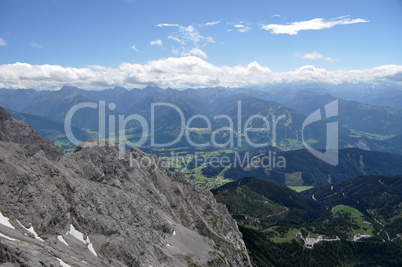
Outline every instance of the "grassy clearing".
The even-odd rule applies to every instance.
[[[230,179],[226,179],[221,176],[213,177],[207,177],[203,175],[201,171],[202,167],[198,167],[200,168],[190,169],[186,169],[184,172],[188,178],[192,181],[193,184],[198,186],[204,189],[210,189],[214,188],[219,187],[229,182],[234,181]]]
[[[272,241],[276,243],[289,243],[293,240],[296,240],[296,233],[300,230],[298,229],[291,228],[283,237],[278,235],[278,232],[275,237],[271,238]]]
[[[315,186],[287,186],[291,189],[297,192],[301,192],[312,188]]]
[[[293,240],[297,240],[301,238],[296,237],[297,232],[303,232],[302,229],[305,231],[307,230],[303,227],[299,228],[290,228],[288,231],[288,232],[281,236],[278,232],[275,231],[275,227],[272,227],[268,229],[265,231],[270,231],[275,233],[275,236],[269,239],[272,241],[276,243],[289,243]],[[309,232],[308,235],[308,237],[315,238],[316,238],[320,235],[318,234]],[[305,239],[307,236],[304,236]]]
[[[360,216],[362,216],[362,214],[356,209],[352,207],[345,205],[339,205],[333,208],[334,212],[335,211],[345,212],[350,213],[356,218]]]
[[[373,236],[374,229],[373,225],[369,222],[365,220],[363,214],[356,209],[352,207],[345,205],[339,205],[333,208],[333,212],[335,212],[350,213],[352,217],[356,223],[359,227],[359,229],[351,229],[348,233],[348,238],[351,239],[357,234],[367,235],[371,235]]]
[[[202,169],[206,167],[206,162],[199,161],[196,168],[186,168],[189,166],[193,166],[192,164],[188,164],[194,159],[194,155],[187,151],[183,151],[180,147],[180,152],[178,151],[174,152],[175,156],[180,156],[172,160],[165,161],[169,168],[173,168],[177,171],[181,171],[196,185],[204,189],[210,189],[218,187],[232,181],[231,179],[227,179],[223,178],[224,169],[221,173],[214,177],[208,177],[202,174]],[[234,151],[222,148],[222,150],[211,151],[207,151],[203,152],[202,157],[209,157],[223,155]],[[165,155],[169,155],[171,151],[168,149],[160,149],[162,150],[152,151],[157,154],[162,153]]]
[[[302,172],[295,172],[293,173],[285,173],[285,185],[290,186],[301,186],[305,183],[304,182],[302,179]]]
[[[247,224],[242,226],[255,230],[259,231],[261,229],[259,227],[251,224]]]
[[[374,134],[361,131],[355,130],[356,129],[351,129],[352,135],[350,136],[359,138],[364,137],[366,137],[370,139],[381,140],[379,141],[384,140],[396,136],[394,135],[386,135]]]

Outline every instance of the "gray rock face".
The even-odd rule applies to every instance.
[[[24,149],[25,153],[27,153],[27,156],[31,156],[35,154],[41,150],[45,152],[46,157],[53,160],[58,160],[63,155],[63,151],[58,147],[53,144],[50,140],[46,139],[41,136],[28,124],[24,122],[12,119],[10,115],[4,108],[0,106],[0,141],[5,142],[11,142],[20,144]]]
[[[0,264],[7,266],[158,266],[251,266],[247,251],[236,223],[229,214],[225,206],[216,202],[211,193],[192,185],[182,173],[172,174],[156,156],[146,154],[135,148],[128,150],[98,141],[88,141],[79,145],[73,153],[64,153],[47,140],[43,139],[25,123],[14,120],[0,106],[0,212]]]

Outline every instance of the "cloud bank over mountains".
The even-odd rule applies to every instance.
[[[214,87],[218,86],[235,88],[242,87],[275,84],[298,83],[324,83],[331,84],[354,83],[373,83],[384,82],[402,85],[402,65],[386,65],[364,70],[345,70],[329,71],[323,68],[317,68],[311,65],[303,66],[293,71],[281,72],[274,72],[269,68],[256,62],[252,62],[245,66],[241,65],[231,66],[218,66],[210,63],[196,56],[185,56],[183,57],[172,57],[151,61],[145,64],[122,63],[116,68],[100,66],[89,66],[82,68],[63,67],[58,65],[33,65],[26,63],[17,63],[0,65],[0,88],[10,88],[15,89],[19,88],[50,89],[54,90],[66,85],[76,86],[84,89],[99,88],[107,88],[115,86],[122,86],[127,88],[140,87],[147,85],[156,85],[161,87],[186,88]]]

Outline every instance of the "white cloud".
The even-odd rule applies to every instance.
[[[282,34],[297,35],[299,31],[306,30],[319,30],[333,27],[337,25],[342,25],[353,24],[358,23],[369,22],[368,20],[360,19],[351,19],[346,16],[342,16],[334,19],[326,20],[322,18],[317,18],[306,21],[294,22],[290,24],[274,24],[262,25],[260,29],[269,30],[274,34]]]
[[[150,44],[151,46],[155,45],[162,46],[162,40],[153,40],[155,41],[151,41]]]
[[[211,43],[215,43],[215,41],[212,37],[208,36],[204,36],[200,33],[199,29],[205,26],[212,26],[221,22],[219,21],[212,21],[204,24],[200,24],[197,26],[192,25],[186,26],[177,25],[178,27],[175,31],[170,34],[167,38],[174,41],[178,43],[178,46],[172,48],[172,52],[175,56],[179,55],[183,57],[190,56],[197,56],[203,58],[207,58],[206,53],[202,49],[207,45]],[[154,40],[150,45],[156,44]]]
[[[197,56],[203,58],[207,58],[207,56],[205,52],[198,48],[194,48],[188,51],[185,51],[181,53],[181,56],[190,56],[192,55]]]
[[[43,48],[43,46],[35,42],[31,42],[30,45],[35,48],[39,48],[37,49]]]
[[[246,27],[242,22],[238,24],[235,24],[234,26],[235,30],[237,30],[239,32],[247,32],[252,29],[251,28],[251,27],[247,25]]]
[[[370,69],[343,71],[345,70],[329,71],[309,65],[287,72],[273,72],[267,67],[253,61],[247,65],[225,66],[217,66],[195,56],[187,56],[185,57],[173,57],[152,61],[145,64],[122,63],[116,68],[97,66],[91,66],[84,68],[72,68],[55,65],[33,65],[25,63],[20,63],[0,65],[0,88],[25,88],[48,89],[58,89],[65,85],[76,86],[82,88],[109,88],[115,86],[123,86],[127,88],[140,87],[150,84],[155,84],[162,87],[183,88],[212,87],[216,86],[231,87],[242,87],[271,84],[290,83],[327,83],[331,84],[354,83],[376,83],[380,81],[391,83],[397,83],[402,84],[402,65],[387,65]]]
[[[139,51],[134,44],[131,48],[133,50],[137,52],[139,52]]]
[[[5,39],[1,38],[0,39],[0,46],[7,46],[7,43]]]
[[[247,32],[252,29],[250,28],[252,27],[246,27],[238,29],[239,32]]]
[[[216,25],[220,23],[220,21],[211,21],[213,22],[208,22],[203,25],[207,26],[212,26]]]
[[[208,37],[202,36],[199,32],[194,26],[191,25],[186,27],[184,26],[179,26],[179,31],[169,36],[168,37],[168,38],[176,41],[183,45],[188,44],[186,43],[191,42],[195,45],[205,45],[208,43],[213,43],[215,42],[213,38],[212,37]]]
[[[173,35],[169,36],[168,35],[168,39],[171,39],[183,45],[185,44],[185,41],[182,39],[175,36],[171,36]]]
[[[317,51],[313,51],[313,52],[305,54],[302,58],[304,59],[317,60],[325,60],[331,62],[335,61],[334,60],[334,59],[330,57],[326,57],[318,52]]]
[[[180,25],[176,24],[170,24],[165,23],[161,24],[158,24],[155,26],[160,27],[177,27]]]
[[[92,79],[97,79],[96,72],[89,68],[73,68],[63,67],[56,65],[33,65],[26,63],[13,63],[15,64],[0,65],[0,80],[9,79],[7,82],[0,82],[1,85],[10,88],[29,88],[32,86],[39,89],[45,89],[57,87],[64,84],[80,84],[84,87],[88,87],[88,81]],[[55,86],[51,86],[53,82]],[[27,79],[24,81],[20,79]]]
[[[275,15],[271,15],[271,17],[281,17],[281,15],[277,14],[273,14]]]

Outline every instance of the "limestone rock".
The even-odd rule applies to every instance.
[[[0,218],[0,264],[11,266],[59,266],[63,263],[72,266],[192,266],[251,266],[247,251],[236,223],[229,214],[225,206],[216,202],[211,192],[195,187],[182,173],[172,174],[155,155],[148,155],[135,148],[128,150],[103,142],[92,140],[82,143],[72,153],[65,153],[35,132],[28,124],[12,119],[6,111],[0,107],[0,210],[2,214]],[[5,221],[9,222],[15,229],[10,228]]]

